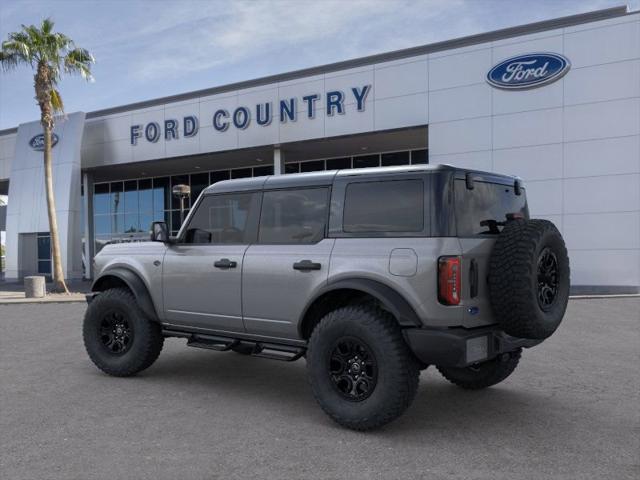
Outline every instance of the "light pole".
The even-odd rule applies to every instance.
[[[184,202],[190,195],[191,191],[189,186],[185,184],[174,185],[172,189],[173,196],[180,199],[180,217],[181,221],[180,226],[184,221]]]

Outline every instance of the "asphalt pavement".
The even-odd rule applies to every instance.
[[[569,312],[558,332],[543,344],[525,352],[518,370],[502,384],[480,392],[467,392],[449,384],[432,367],[423,373],[415,403],[399,420],[376,432],[356,433],[337,426],[317,407],[306,380],[304,360],[288,363],[189,348],[179,339],[168,339],[160,358],[151,368],[134,378],[113,378],[99,372],[86,356],[80,335],[84,304],[0,305],[0,479],[129,479],[387,479],[640,479],[640,298],[570,300]]]

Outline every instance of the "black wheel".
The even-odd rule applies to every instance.
[[[397,323],[389,313],[372,306],[356,305],[338,309],[326,315],[312,332],[307,352],[307,364],[309,380],[315,397],[322,408],[332,419],[341,425],[356,430],[367,430],[379,427],[399,417],[410,405],[416,393],[419,379],[419,366],[404,341]]]
[[[566,310],[569,294],[570,273],[569,260],[563,238],[553,223],[546,220],[536,219],[532,220],[514,220],[507,223],[496,241],[490,258],[489,277],[489,291],[492,308],[497,320],[505,332],[516,337],[534,339],[544,339],[550,336],[559,326]]]
[[[466,389],[471,389],[473,390],[486,388],[497,384],[503,381],[514,371],[518,364],[521,356],[521,349],[503,354],[492,360],[464,368],[440,367],[436,367],[444,377],[452,383]]]
[[[147,318],[138,306],[132,293],[128,290],[120,288],[106,290],[99,294],[89,305],[85,314],[83,326],[83,336],[85,347],[90,358],[97,367],[109,375],[118,376],[131,376],[151,366],[162,350],[164,339],[159,325]]]

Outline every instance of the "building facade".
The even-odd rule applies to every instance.
[[[441,163],[517,175],[524,179],[532,217],[552,219],[567,240],[572,266],[572,282],[576,290],[637,292],[640,285],[640,14],[618,7],[478,35],[95,112],[71,114],[57,123],[54,153],[55,190],[65,270],[70,278],[91,277],[90,259],[108,241],[141,241],[153,220],[166,220],[174,233],[181,226],[180,200],[171,196],[171,187],[183,183],[192,187],[186,210],[206,185],[222,179],[306,171],[424,163]],[[17,279],[27,274],[49,272],[50,262],[39,123],[33,122],[0,132],[0,194],[9,194],[6,215],[6,279]]]

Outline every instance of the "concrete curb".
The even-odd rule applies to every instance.
[[[59,303],[85,303],[85,294],[72,294],[68,296],[58,295],[54,297],[49,296],[42,298],[26,298],[22,297],[4,298],[0,298],[0,305],[23,304],[36,304]]]

